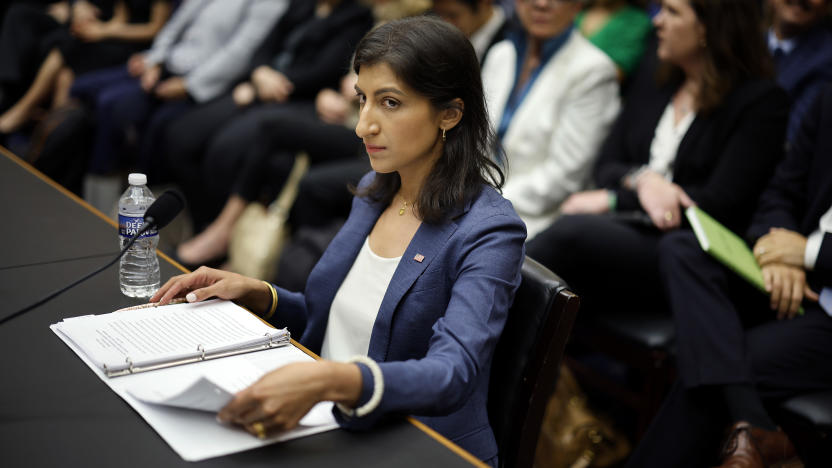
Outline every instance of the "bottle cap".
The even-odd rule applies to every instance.
[[[146,175],[141,173],[130,173],[128,177],[128,184],[136,186],[146,185],[147,181]]]

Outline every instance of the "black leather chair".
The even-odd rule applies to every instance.
[[[627,410],[631,414],[634,426],[626,428],[633,441],[637,443],[658,411],[675,377],[675,355],[674,351],[675,331],[671,315],[649,311],[629,310],[625,314],[620,311],[599,311],[578,321],[573,332],[572,347],[578,356],[583,351],[603,354],[616,365],[622,365],[627,375],[623,376],[608,373],[588,365],[579,359],[567,358],[567,363],[585,390],[606,395],[610,401]]]
[[[776,411],[775,419],[783,428],[795,445],[799,455],[807,468],[832,466],[832,391],[797,396],[785,401]]]
[[[522,267],[522,280],[509,313],[504,331],[497,345],[491,371],[488,407],[489,417],[499,447],[499,467],[523,468],[532,466],[536,447],[546,404],[554,389],[563,352],[579,307],[579,298],[568,290],[566,284],[553,273],[527,256]]]

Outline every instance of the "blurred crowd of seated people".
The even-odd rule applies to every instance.
[[[498,141],[491,157],[507,169],[503,193],[527,226],[527,254],[560,275],[582,299],[581,316],[619,306],[621,296],[674,318],[677,328],[679,378],[661,413],[630,461],[633,466],[709,466],[741,459],[765,466],[793,455],[793,451],[767,452],[768,445],[792,446],[765,408],[772,401],[808,390],[832,389],[832,146],[832,39],[831,0],[42,0],[12,2],[3,8],[0,43],[0,143],[107,213],[111,211],[131,172],[146,172],[151,188],[176,186],[187,196],[191,236],[167,251],[185,267],[224,266],[235,227],[250,203],[270,204],[285,186],[299,153],[310,161],[285,224],[290,234],[272,279],[289,289],[303,289],[308,273],[349,212],[353,187],[371,168],[361,139],[354,133],[358,109],[351,59],[355,45],[375,25],[411,15],[433,14],[457,27],[468,37],[480,62],[490,121]],[[696,205],[749,242],[766,277],[768,296],[735,284],[738,279],[699,249],[684,211]],[[667,433],[682,434],[691,426],[698,429],[669,451]],[[732,427],[728,453],[719,453],[725,427]]]

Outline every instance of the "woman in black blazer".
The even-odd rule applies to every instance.
[[[760,8],[754,0],[727,2],[711,0],[667,0],[654,21],[658,33],[657,60],[648,57],[636,77],[624,108],[601,151],[594,175],[598,190],[577,193],[564,202],[560,219],[528,243],[528,254],[559,274],[582,296],[582,308],[621,307],[621,294],[634,307],[665,309],[658,274],[656,244],[665,232],[687,228],[682,219],[684,207],[695,204],[738,233],[745,231],[756,202],[783,153],[783,141],[788,112],[786,94],[767,78],[769,65],[766,49],[756,28]]]

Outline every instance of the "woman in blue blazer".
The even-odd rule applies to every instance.
[[[255,435],[292,428],[317,401],[336,401],[336,417],[345,428],[365,428],[390,415],[410,413],[480,458],[496,465],[497,448],[486,410],[488,384],[493,352],[520,280],[519,272],[524,256],[525,227],[509,203],[495,189],[502,185],[503,173],[488,156],[494,141],[487,119],[477,60],[471,45],[459,31],[435,19],[420,17],[393,22],[373,30],[360,42],[354,60],[361,111],[355,133],[364,141],[373,169],[357,186],[350,216],[309,277],[305,293],[294,293],[248,277],[206,268],[170,279],[150,300],[164,303],[182,295],[192,302],[214,297],[234,300],[292,332],[302,344],[326,358],[319,362],[290,364],[269,374],[239,394],[218,416],[223,420],[239,424]]]

